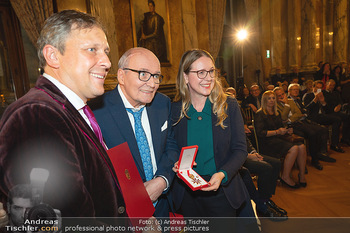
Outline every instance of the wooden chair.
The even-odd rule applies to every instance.
[[[245,123],[249,126],[252,125],[252,121],[254,120],[254,114],[251,108],[249,107],[247,108],[242,108],[242,111]]]

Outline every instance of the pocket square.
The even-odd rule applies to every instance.
[[[162,132],[167,129],[167,122],[166,120],[161,128],[161,132]]]

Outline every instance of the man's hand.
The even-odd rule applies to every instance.
[[[161,177],[157,177],[153,179],[144,183],[145,187],[150,198],[152,202],[155,202],[159,197],[162,193],[166,187],[166,181]]]
[[[288,102],[288,99],[286,94],[285,94],[283,99],[279,99],[279,101],[285,104]]]
[[[340,104],[338,105],[334,108],[334,112],[339,112],[341,109],[341,105]]]
[[[224,180],[225,174],[222,172],[218,172],[214,174],[213,175],[210,180],[209,183],[209,187],[203,188],[200,190],[205,191],[217,191],[218,187],[219,188],[222,181],[223,178]]]
[[[250,107],[253,111],[255,114],[257,112],[257,108],[252,104],[249,104]]]
[[[257,153],[250,153],[252,154],[248,154],[248,158],[254,161],[262,161],[263,159],[263,157]]]
[[[318,103],[316,102],[318,102],[322,104],[323,105],[325,105],[326,104],[324,96],[322,92],[318,92],[320,93],[315,93],[315,97],[314,102]]]
[[[244,128],[244,130],[246,134],[250,134],[251,132],[251,131],[245,123]]]

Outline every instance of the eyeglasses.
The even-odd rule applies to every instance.
[[[192,71],[188,71],[190,72],[197,73],[197,77],[200,79],[202,79],[206,78],[208,73],[209,73],[209,74],[211,78],[216,78],[218,75],[218,71],[216,69],[212,69],[208,71],[204,70]]]
[[[138,77],[140,81],[147,82],[149,81],[152,76],[155,84],[160,84],[163,78],[163,75],[159,74],[153,74],[147,71],[137,70],[132,69],[128,68],[123,68],[123,70],[127,70],[132,71],[138,73]]]

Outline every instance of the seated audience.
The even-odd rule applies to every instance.
[[[341,124],[341,119],[335,116],[330,115],[325,113],[330,110],[328,110],[329,106],[327,104],[325,100],[323,88],[323,81],[318,80],[313,83],[313,92],[305,94],[303,98],[304,105],[308,112],[306,113],[308,114],[307,118],[310,120],[322,125],[331,125],[332,127],[331,140],[331,144],[330,149],[344,154],[344,150],[339,146],[340,128]]]
[[[341,142],[350,145],[350,120],[349,115],[345,114],[347,113],[342,112],[342,101],[339,92],[335,91],[336,83],[333,79],[330,79],[326,84],[326,90],[324,93],[325,100],[328,106],[326,113],[327,115],[331,115],[337,117],[341,119],[343,123],[342,130],[342,137]]]
[[[276,87],[274,91],[276,93],[278,105],[277,106],[280,113],[283,121],[290,122],[294,133],[305,138],[309,139],[309,151],[312,158],[312,165],[319,170],[323,170],[323,166],[319,162],[319,160],[330,162],[335,162],[335,159],[331,158],[327,156],[327,144],[328,132],[327,128],[321,126],[311,121],[306,119],[307,115],[304,107],[301,100],[298,96],[299,88],[299,84],[291,84],[288,89],[289,91],[289,99],[280,87]]]
[[[281,182],[291,188],[306,187],[305,171],[306,159],[306,147],[301,143],[293,143],[284,139],[285,135],[291,134],[293,129],[284,127],[281,117],[277,110],[276,97],[275,93],[272,91],[266,91],[262,97],[262,106],[258,111],[255,117],[255,127],[259,140],[259,147],[262,154],[267,154],[273,157],[280,158],[284,158],[284,166],[281,178]],[[299,172],[299,185],[290,177],[292,176],[291,172],[295,161],[297,161]]]
[[[257,84],[253,84],[250,89],[250,94],[243,102],[242,100],[241,106],[242,108],[246,108],[250,107],[253,111],[255,114],[260,107],[261,105],[261,98],[260,94],[261,94],[260,88]]]

